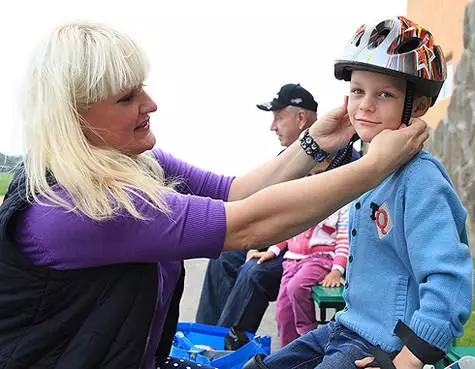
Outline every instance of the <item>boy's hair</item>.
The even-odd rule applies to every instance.
[[[351,70],[366,70],[385,74],[404,79],[413,84],[416,95],[431,97],[431,105],[434,104],[446,78],[446,62],[440,46],[434,44],[433,36],[428,30],[404,17],[400,16],[391,19],[384,20],[376,25],[363,25],[357,29],[354,35],[346,46],[341,57],[335,61],[335,77],[340,80],[351,80]]]
[[[26,162],[28,197],[38,202],[46,199],[69,210],[78,211],[93,219],[107,219],[124,210],[137,218],[143,217],[133,200],[133,195],[142,198],[155,208],[168,212],[162,193],[174,190],[165,183],[164,171],[150,153],[144,153],[133,157],[125,155],[114,149],[96,147],[90,143],[84,135],[83,129],[86,124],[80,114],[93,104],[130,88],[141,86],[148,72],[148,60],[142,49],[128,36],[104,25],[87,23],[70,23],[56,28],[49,36],[32,61],[31,71],[26,79],[24,117],[27,133],[27,151]],[[46,175],[51,175],[67,193],[68,199],[59,196]]]

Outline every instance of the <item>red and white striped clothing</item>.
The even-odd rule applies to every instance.
[[[348,206],[345,206],[321,222],[315,225],[308,230],[297,235],[290,239],[268,248],[277,255],[287,247],[288,251],[285,253],[284,258],[289,259],[302,259],[310,255],[318,253],[323,253],[330,254],[333,258],[333,269],[338,269],[343,274],[346,268],[349,247],[348,226]]]

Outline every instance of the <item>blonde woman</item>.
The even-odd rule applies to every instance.
[[[155,138],[150,128],[150,115],[158,108],[142,86],[149,70],[146,54],[126,35],[101,24],[71,23],[56,28],[35,55],[26,91],[24,117],[28,133],[26,161],[16,174],[0,211],[0,362],[10,367],[67,368],[114,368],[195,367],[166,357],[174,331],[182,286],[182,260],[199,257],[216,258],[221,251],[260,247],[276,243],[303,231],[377,184],[420,150],[427,137],[426,124],[419,120],[396,132],[384,132],[372,141],[367,156],[356,162],[323,174],[298,180],[314,166],[314,161],[344,145],[354,133],[346,116],[346,105],[334,110],[311,127],[302,144],[312,143],[305,152],[299,143],[292,145],[281,155],[240,177],[224,177],[196,168],[154,147]]]

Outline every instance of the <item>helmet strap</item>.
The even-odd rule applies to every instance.
[[[407,124],[408,124],[411,117],[415,92],[415,86],[413,82],[407,81],[406,92],[403,110],[402,119],[402,123]]]
[[[353,152],[353,145],[359,138],[360,137],[356,134],[355,134],[340,153],[340,154],[335,157],[326,169],[325,171],[331,170],[340,166],[343,165],[350,163],[352,158]]]

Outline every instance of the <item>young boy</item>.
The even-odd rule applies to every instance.
[[[357,361],[357,367],[415,369],[439,361],[450,348],[453,338],[461,335],[471,310],[471,276],[473,267],[465,232],[466,213],[443,166],[426,151],[422,151],[410,162],[373,190],[365,194],[350,205],[350,249],[344,295],[347,307],[336,315],[335,321],[310,332],[265,359],[255,358],[243,368],[354,369],[356,360],[375,355],[377,361],[369,364],[370,359]],[[421,117],[435,101],[445,79],[445,61],[440,48],[434,45],[432,36],[427,30],[403,17],[397,17],[372,26],[361,26],[346,48],[343,57],[335,63],[335,77],[351,81],[348,107],[349,119],[362,140],[369,143],[383,129],[399,129],[401,120],[407,122],[410,117]]]

